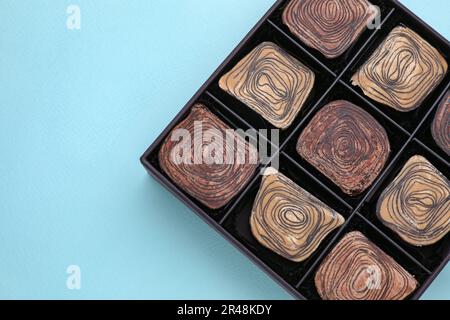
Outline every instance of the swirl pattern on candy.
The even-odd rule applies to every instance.
[[[378,176],[385,165],[390,153],[390,144],[385,130],[371,115],[357,106],[347,101],[340,100],[329,103],[318,112],[299,137],[297,145],[297,152],[306,160],[337,185],[345,193],[349,195],[358,195],[368,188]]]
[[[419,107],[423,101],[442,81],[448,69],[448,65],[445,59],[439,52],[416,33],[408,28],[400,26],[392,30],[383,43],[360,69],[353,75],[352,80],[353,85],[361,87],[365,95],[376,101],[393,108],[398,111],[405,112],[411,111]]]
[[[368,1],[364,0],[293,0],[287,6],[283,13],[282,19],[284,23],[290,30],[294,34],[308,46],[318,50],[325,56],[330,59],[339,57],[357,40],[370,22],[374,20],[379,13]]]
[[[315,276],[315,284],[321,298],[325,300],[402,300],[408,297],[416,288],[418,284],[414,277],[404,269],[392,258],[385,253],[358,231],[347,233],[332,250],[320,266]]]
[[[324,238],[332,231],[344,223],[344,218],[286,177],[271,167],[266,171],[254,204],[250,220],[252,233],[261,244],[287,259],[297,262],[305,261],[318,247]]]
[[[269,42],[264,42],[254,49],[229,72],[222,77],[219,82],[220,88],[233,96],[261,115],[265,119],[278,128],[284,129],[290,126],[301,109],[312,89],[315,81],[315,76],[313,72],[301,63],[274,44]]]
[[[206,206],[212,209],[221,208],[237,195],[250,180],[255,172],[258,165],[258,156],[256,148],[235,132],[228,129],[231,129],[202,104],[196,104],[186,119],[176,126],[166,139],[159,152],[159,162],[162,169],[179,187]],[[173,141],[172,132],[189,133],[190,138]],[[233,135],[230,139],[229,134]]]
[[[384,224],[395,232],[405,241],[415,246],[424,246],[433,244],[439,241],[450,231],[450,185],[448,179],[437,170],[428,160],[421,156],[413,156],[406,164],[400,173],[386,190],[382,194],[377,205],[377,213],[378,217]]]
[[[434,139],[439,147],[443,150],[450,156],[450,92],[447,93],[438,108],[438,110],[432,125],[432,134]]]

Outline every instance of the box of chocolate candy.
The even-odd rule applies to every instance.
[[[448,66],[450,59],[450,43],[398,2],[391,0],[279,0],[273,6],[186,105],[140,159],[150,174],[298,299],[350,300],[391,300],[418,299],[448,262],[450,251],[450,77]]]

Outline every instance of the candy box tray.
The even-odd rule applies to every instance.
[[[352,86],[350,79],[352,75],[369,57],[393,28],[399,25],[407,26],[418,33],[450,61],[450,43],[427,25],[396,0],[370,0],[381,9],[380,27],[366,30],[354,44],[339,58],[327,59],[317,51],[308,47],[292,34],[280,19],[288,0],[278,0],[197,92],[142,156],[141,161],[147,172],[247,256],[297,299],[320,299],[314,284],[314,275],[320,264],[337,242],[348,232],[355,230],[360,231],[385,252],[391,256],[419,282],[419,286],[409,299],[416,300],[421,296],[446,265],[450,256],[450,238],[449,234],[435,245],[424,247],[414,247],[401,240],[396,234],[382,224],[375,215],[377,200],[381,193],[400,171],[410,157],[417,154],[425,156],[439,171],[449,178],[449,157],[435,144],[430,132],[431,123],[441,100],[450,87],[450,72],[444,79],[428,96],[417,110],[404,114],[382,105],[365,96],[360,88]],[[270,136],[259,138],[266,139],[273,156],[279,159],[279,171],[342,215],[347,220],[344,224],[325,238],[319,247],[306,261],[295,263],[281,257],[259,244],[250,231],[249,219],[253,203],[261,181],[261,172],[267,165],[261,164],[250,181],[234,199],[222,208],[213,210],[208,208],[179,188],[162,170],[158,161],[158,153],[163,142],[174,127],[186,118],[194,104],[202,103],[230,127],[236,129],[276,129],[270,123],[239,101],[220,89],[218,83],[219,79],[256,46],[265,41],[273,42],[314,71],[316,78],[315,84],[307,100],[291,126],[280,133],[278,146],[270,142]],[[348,196],[318,171],[299,156],[294,148],[300,134],[315,114],[329,101],[344,99],[354,103],[369,113],[386,129],[391,145],[391,153],[385,167],[374,183],[363,193],[356,197]]]

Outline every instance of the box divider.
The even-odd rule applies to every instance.
[[[378,34],[382,29],[384,25],[394,13],[396,9],[394,8],[390,10],[390,11],[382,21],[379,29],[378,29],[374,32],[372,34],[354,56],[347,65],[341,72],[339,75],[339,79],[340,79],[344,76],[347,71],[359,57],[363,52],[369,48],[369,44],[370,44],[372,40],[378,36]]]
[[[413,137],[416,138],[420,131],[421,129],[422,131],[423,127],[427,120],[431,115],[438,107],[445,95],[450,89],[450,80],[449,82],[446,86],[443,91],[439,96],[430,109],[426,115],[423,119],[419,124],[412,134]],[[450,70],[448,71],[449,73],[450,71]]]
[[[286,153],[282,151],[282,155],[293,165],[310,177],[310,178],[314,180],[317,185],[321,188],[325,190],[330,194],[334,196],[338,201],[346,207],[351,210],[353,210],[353,207],[333,191],[325,185],[318,179],[306,169],[293,159]]]
[[[445,159],[435,152],[430,148],[423,143],[418,139],[414,138],[413,141],[428,152],[432,154],[434,156],[440,161],[448,167],[450,167],[450,163]]]
[[[388,236],[381,230],[370,221],[357,211],[355,214],[378,233],[385,239],[389,242],[397,249],[402,252],[402,254],[406,256],[411,260],[426,273],[429,275],[433,274],[432,273],[429,269],[424,266],[414,257],[406,251],[399,245]]]
[[[379,185],[386,177],[386,173],[390,171],[393,166],[395,166],[396,163],[399,158],[403,153],[404,149],[405,150],[412,140],[411,136],[405,143],[403,146],[394,157],[388,165],[384,168],[382,172],[369,189],[369,190],[360,202],[355,208],[355,211],[357,211],[366,203],[367,199],[371,198],[372,197],[374,192],[375,192],[379,189]]]
[[[335,234],[326,247],[324,247],[320,254],[313,263],[296,285],[297,290],[302,284],[311,274],[329,251],[335,245],[337,241],[342,235],[346,228],[353,219],[355,215],[355,212],[353,212],[343,225],[340,228],[336,234]]]
[[[401,131],[409,137],[411,136],[411,133],[410,133],[402,127],[395,121],[388,116],[381,110],[375,106],[375,105],[364,96],[359,93],[352,87],[345,82],[341,80],[339,82],[354,94],[358,96],[361,99],[373,109],[380,115],[392,124],[399,130]]]
[[[297,41],[280,28],[272,21],[270,19],[267,19],[268,23],[281,35],[292,43],[300,50],[310,58],[312,59],[331,75],[336,78],[338,76],[319,60],[307,50]]]
[[[303,118],[293,131],[280,146],[279,150],[283,151],[288,143],[295,137],[300,134],[298,132],[303,125],[306,121],[309,121],[310,116],[312,115],[321,104],[322,102],[328,94],[335,86],[339,81],[337,77],[334,82],[331,85],[318,100],[314,106],[311,109]]]

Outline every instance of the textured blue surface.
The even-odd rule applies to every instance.
[[[66,9],[70,2],[53,0],[0,0],[0,9],[0,298],[224,298],[283,299],[291,297],[255,266],[148,176],[138,162],[139,157],[192,95],[272,4],[274,0],[133,0],[73,0],[81,9],[81,30],[67,30],[66,25]],[[447,0],[404,0],[405,4],[450,39],[449,4]],[[424,297],[450,299],[450,268],[448,266]],[[81,290],[70,290],[66,288],[67,265],[79,265],[81,269]]]

